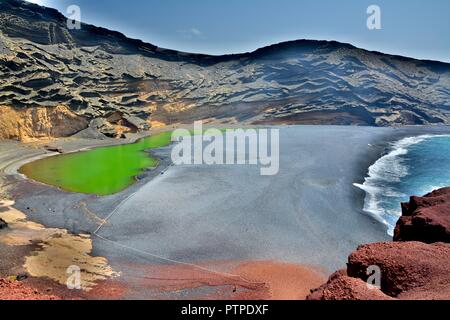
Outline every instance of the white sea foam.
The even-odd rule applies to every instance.
[[[367,176],[363,184],[359,184],[355,183],[354,186],[360,188],[366,192],[364,211],[370,214],[379,221],[387,225],[389,234],[393,235],[394,226],[385,218],[389,216],[398,216],[398,213],[384,208],[380,205],[383,197],[401,197],[406,196],[391,188],[387,187],[388,183],[399,182],[410,173],[407,165],[403,163],[404,156],[407,155],[411,146],[422,142],[428,139],[438,137],[450,137],[450,135],[420,135],[422,136],[408,137],[400,140],[391,144],[390,151],[379,159],[369,168]]]

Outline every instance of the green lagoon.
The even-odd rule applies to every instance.
[[[171,143],[171,131],[159,134],[144,138],[134,143],[130,144],[97,148],[91,150],[55,156],[46,158],[27,164],[20,168],[19,172],[34,180],[50,185],[58,187],[66,191],[73,192],[102,195],[102,196],[116,193],[125,189],[135,182],[135,177],[142,173],[146,169],[158,166],[158,160],[152,157],[146,150],[154,149],[166,146]]]

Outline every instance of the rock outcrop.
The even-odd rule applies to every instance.
[[[421,241],[426,243],[443,242],[450,243],[450,188],[444,188],[428,194],[423,197],[411,197],[410,202],[402,204],[402,216],[398,222],[395,229],[394,236],[394,241]]]
[[[419,300],[445,300],[450,299],[450,242],[448,237],[450,212],[450,188],[445,188],[433,192],[423,197],[412,197],[409,203],[402,204],[403,210],[403,215],[399,221],[395,233],[394,242],[370,244],[361,246],[349,256],[346,270],[339,271],[331,276],[326,284],[315,290],[307,298],[311,300],[386,300],[390,299]],[[368,284],[369,268],[375,266],[380,270],[380,287],[375,287]]]
[[[0,230],[5,229],[9,226],[8,225],[4,220],[0,218]]]

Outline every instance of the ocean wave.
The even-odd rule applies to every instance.
[[[388,227],[388,234],[392,236],[396,221],[399,216],[399,209],[395,210],[389,209],[382,205],[386,198],[403,198],[409,196],[395,189],[392,184],[401,182],[403,178],[409,175],[410,168],[403,162],[411,147],[428,139],[439,137],[450,137],[450,135],[422,135],[404,138],[391,144],[388,152],[379,159],[369,168],[367,176],[363,184],[354,183],[354,186],[363,190],[366,194],[363,210]]]

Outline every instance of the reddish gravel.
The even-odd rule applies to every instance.
[[[3,279],[0,279],[0,300],[59,300],[57,296],[43,294],[21,282],[15,281],[11,281]]]
[[[375,288],[369,288],[366,282],[360,279],[349,277],[344,269],[335,273],[329,278],[328,282],[313,292],[308,296],[308,300],[393,300],[393,298],[383,293],[382,291]]]

